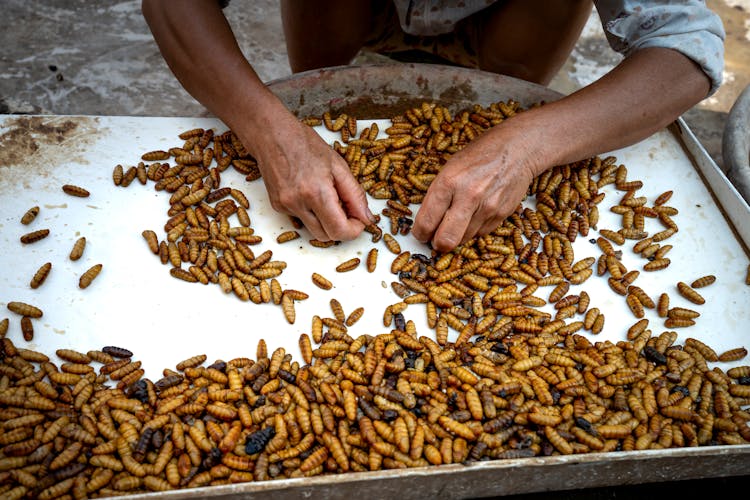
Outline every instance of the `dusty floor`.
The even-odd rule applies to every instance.
[[[140,2],[136,0],[89,2],[82,0],[4,0],[0,5],[0,99],[0,113],[165,116],[206,116],[206,111],[181,88],[162,59],[140,12]],[[699,104],[685,115],[687,123],[716,162],[721,166],[721,140],[727,113],[739,94],[750,82],[750,0],[709,0],[708,4],[721,15],[727,31],[724,85],[715,95]],[[250,2],[235,1],[225,10],[242,48],[264,82],[290,76],[281,27],[278,4],[276,0],[257,0]],[[597,15],[593,13],[578,44],[551,87],[568,94],[599,77],[620,60],[605,41]],[[729,487],[746,487],[748,477],[603,489],[558,494],[554,498],[640,498],[693,497],[692,493],[706,496]],[[516,497],[525,500],[547,498],[551,495],[536,494]],[[361,55],[354,62],[373,62],[373,56]]]

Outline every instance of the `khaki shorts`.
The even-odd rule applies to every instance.
[[[486,13],[480,12],[459,21],[452,32],[435,36],[418,36],[409,34],[403,31],[400,24],[397,12],[392,2],[386,2],[373,13],[373,29],[363,49],[385,55],[397,60],[413,62],[431,62],[478,68],[477,48],[482,26],[482,20],[486,17]]]

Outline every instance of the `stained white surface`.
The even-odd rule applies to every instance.
[[[56,146],[45,146],[19,163],[0,167],[0,318],[10,317],[9,337],[19,346],[52,354],[61,347],[84,351],[110,345],[129,348],[142,363],[149,378],[160,379],[162,370],[190,356],[205,353],[209,361],[255,356],[258,340],[264,338],[270,352],[282,346],[300,362],[298,339],[302,332],[310,333],[312,315],[333,317],[328,301],[335,297],[348,313],[362,305],[366,314],[349,331],[351,336],[389,332],[382,322],[384,307],[400,300],[389,286],[397,277],[389,272],[393,256],[382,241],[374,245],[368,232],[353,241],[322,250],[309,245],[310,234],[302,230],[300,239],[280,245],[275,240],[280,233],[293,228],[288,218],[270,208],[262,181],[248,183],[231,168],[222,174],[222,185],[242,189],[250,201],[251,225],[264,240],[253,248],[256,254],[268,249],[289,265],[278,279],[283,287],[306,291],[311,298],[296,303],[296,323],[288,324],[279,305],[242,302],[233,295],[224,295],[218,285],[187,283],[170,277],[169,268],[150,252],[140,232],[152,228],[163,239],[169,193],[155,191],[151,181],[145,187],[136,180],[127,188],[116,187],[110,178],[115,164],[136,165],[143,152],[182,145],[178,133],[195,127],[214,128],[219,134],[227,128],[217,120],[189,118],[87,117],[85,123],[92,124],[89,136],[74,137]],[[647,196],[649,206],[662,191],[675,191],[668,204],[680,210],[674,218],[681,230],[663,243],[673,245],[669,269],[651,273],[642,270],[645,260],[631,251],[634,240],[625,241],[622,260],[627,268],[642,271],[635,283],[656,300],[661,292],[670,294],[670,304],[700,311],[696,326],[677,330],[680,344],[688,337],[700,338],[718,352],[741,346],[750,347],[750,286],[744,284],[749,258],[675,137],[665,130],[634,146],[611,153],[629,168],[629,179],[641,179],[645,186],[637,194]],[[581,331],[592,340],[625,340],[625,332],[636,320],[621,297],[610,289],[605,279],[594,276],[580,286],[572,286],[569,293],[589,292],[592,307],[597,307],[606,314],[605,330],[596,337]],[[28,344],[21,337],[20,317],[4,308],[9,301],[23,301],[42,308],[45,316],[34,321],[35,339]],[[716,284],[699,290],[707,303],[700,307],[682,298],[675,289],[678,281],[690,282],[708,273],[717,276]],[[619,229],[619,216],[608,211],[623,195],[608,185],[600,210],[600,228]],[[588,240],[599,235],[594,230],[574,243],[576,260],[601,254],[599,248]],[[419,335],[435,335],[426,325],[424,307],[412,304],[404,313],[407,320],[415,321]],[[78,276],[95,263],[103,263],[103,271],[88,289],[78,289]],[[45,285],[33,291],[28,284],[35,271],[48,260],[54,265]],[[50,237],[29,245],[20,244],[19,236],[40,228],[50,228]],[[429,250],[409,236],[396,236],[403,250],[429,255]],[[83,257],[75,263],[67,258],[74,241],[82,235],[88,240]],[[89,198],[74,198],[62,192],[62,184],[77,184],[92,192]],[[380,251],[376,273],[367,273],[364,262],[368,251],[374,246]],[[311,282],[311,272],[319,272],[335,284],[331,291],[321,290]],[[21,215],[34,204],[41,207],[39,217],[27,227],[20,223]],[[363,261],[356,270],[337,274],[335,266],[355,256]],[[654,336],[666,330],[654,311],[646,311]],[[650,235],[664,228],[658,221],[646,219]],[[0,135],[8,131],[12,118],[0,116]],[[385,203],[371,199],[373,213],[379,213]],[[550,289],[540,289],[535,295],[547,299]],[[745,361],[718,364],[723,370]],[[380,226],[387,232],[390,226],[385,218]]]

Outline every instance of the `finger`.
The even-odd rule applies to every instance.
[[[315,214],[311,210],[306,210],[296,215],[302,222],[305,228],[310,232],[314,239],[321,241],[330,241],[331,239],[323,228]]]
[[[365,224],[357,219],[350,219],[344,210],[338,197],[338,193],[331,186],[330,189],[325,191],[323,196],[316,200],[315,206],[311,207],[321,226],[330,239],[341,241],[348,240],[352,240],[359,236],[364,228]]]
[[[348,169],[341,171],[337,168],[334,174],[335,187],[342,202],[346,213],[350,216],[360,221],[365,225],[371,224],[374,220],[374,216],[368,207],[366,194],[359,184]]]
[[[432,244],[433,248],[440,252],[447,252],[452,250],[461,243],[467,231],[474,212],[471,205],[454,203],[445,214],[432,240]]]
[[[452,196],[451,192],[437,184],[433,183],[428,190],[418,211],[415,217],[411,233],[419,242],[426,243],[432,240],[446,213],[451,206]]]

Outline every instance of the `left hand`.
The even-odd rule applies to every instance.
[[[447,252],[476,236],[487,234],[496,228],[518,207],[534,177],[525,145],[506,136],[501,127],[496,127],[479,137],[464,149],[453,155],[433,181],[415,218],[412,234],[423,243],[431,242],[433,248],[439,252]],[[511,134],[518,139],[519,134]]]

